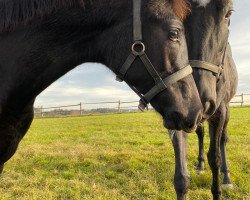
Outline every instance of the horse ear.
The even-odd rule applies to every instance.
[[[191,13],[191,6],[189,2],[187,1],[189,0],[171,0],[169,1],[173,4],[172,5],[174,12],[178,18],[182,21],[184,21],[187,16]]]

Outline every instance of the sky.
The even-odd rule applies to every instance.
[[[76,104],[80,102],[85,102],[119,101],[117,100],[125,101],[138,100],[137,96],[126,84],[115,81],[115,75],[104,66],[100,64],[87,63],[77,67],[55,82],[38,96],[35,102],[35,106],[44,106],[44,107]],[[250,17],[249,13],[250,5],[250,0],[234,0],[234,12],[231,18],[230,35],[229,39],[232,49],[233,55],[238,71],[239,77],[238,94],[243,93],[250,93]]]

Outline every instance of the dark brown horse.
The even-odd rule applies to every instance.
[[[232,98],[235,94],[236,93],[237,79],[236,67],[233,59],[230,45],[228,43],[224,67],[230,69],[230,73],[229,76],[231,76],[232,80],[230,86],[232,86],[231,90],[231,94],[226,94],[230,98],[225,101],[230,101],[229,102],[227,102],[227,112],[229,112],[228,108],[229,104],[229,103]],[[229,175],[229,171],[226,160],[226,154],[225,145],[228,139],[227,128],[226,130],[227,125],[227,123],[223,129],[223,130],[221,138],[220,146],[222,162],[221,165],[221,171],[223,174],[223,179],[222,184],[226,186],[231,187],[232,185]],[[200,174],[204,169],[204,164],[205,160],[204,153],[204,136],[205,134],[204,129],[204,125],[200,124],[197,129],[196,132],[198,137],[199,153],[198,158],[197,173]],[[229,120],[229,115],[227,121],[228,122]]]
[[[210,145],[208,155],[208,161],[213,174],[212,189],[213,199],[220,199],[219,172],[220,168],[224,175],[223,184],[231,184],[229,177],[229,171],[226,162],[226,157],[225,144],[227,137],[227,126],[229,119],[229,103],[232,97],[235,95],[238,81],[236,67],[233,60],[230,46],[228,43],[229,32],[228,27],[230,24],[230,18],[233,9],[232,0],[190,0],[191,8],[191,13],[184,22],[185,26],[186,36],[189,52],[190,63],[194,69],[194,76],[201,99],[205,110],[203,118],[208,120],[209,126]],[[178,199],[185,199],[189,184],[189,177],[186,164],[187,144],[187,133],[180,131],[170,131],[175,151],[176,162],[175,187]],[[203,144],[204,130],[201,125],[196,131],[198,135],[200,149],[198,170],[201,170],[204,160],[203,151]],[[222,155],[222,161],[220,155]]]
[[[1,82],[0,93],[0,164],[2,172],[4,163],[14,155],[20,141],[28,130],[33,118],[33,104],[36,96],[56,80],[78,65],[85,62],[98,62],[105,65],[118,75],[118,79],[124,79],[141,98],[140,107],[144,108],[149,101],[162,116],[166,127],[171,129],[184,130],[188,132],[192,131],[200,120],[202,116],[203,109],[195,83],[191,73],[191,68],[188,64],[188,56],[183,25],[180,20],[184,18],[187,12],[185,0],[164,1],[165,10],[162,10],[162,2],[146,0],[118,0],[48,0],[0,0],[0,78]]]

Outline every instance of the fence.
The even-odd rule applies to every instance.
[[[43,107],[43,106],[35,108],[35,117],[39,117],[72,116],[76,116],[90,114],[109,113],[134,112],[138,111],[138,101],[122,101],[118,100],[120,101],[103,102],[99,102],[85,103],[81,102],[77,104],[71,105],[66,105],[51,107]],[[235,96],[230,103],[231,106],[245,106],[250,105],[250,94],[241,94]],[[152,109],[152,107],[149,108]]]
[[[233,106],[249,106],[250,104],[250,94],[242,94],[244,93],[237,95],[233,96],[235,97],[231,100],[230,105]]]
[[[73,116],[90,114],[107,113],[113,113],[130,112],[134,112],[138,110],[138,101],[122,101],[118,100],[120,101],[108,102],[101,102],[83,103],[81,102],[77,104],[71,105],[67,105],[52,107],[43,107],[43,106],[35,108],[35,117],[43,117],[64,116],[69,116],[67,115]]]

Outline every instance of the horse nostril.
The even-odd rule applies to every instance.
[[[182,118],[180,113],[178,112],[173,112],[173,115],[172,116],[175,122],[178,123],[180,121],[181,121]]]
[[[216,107],[215,102],[213,101],[209,101],[205,103],[205,105],[204,118],[207,119],[212,115],[214,114]]]

